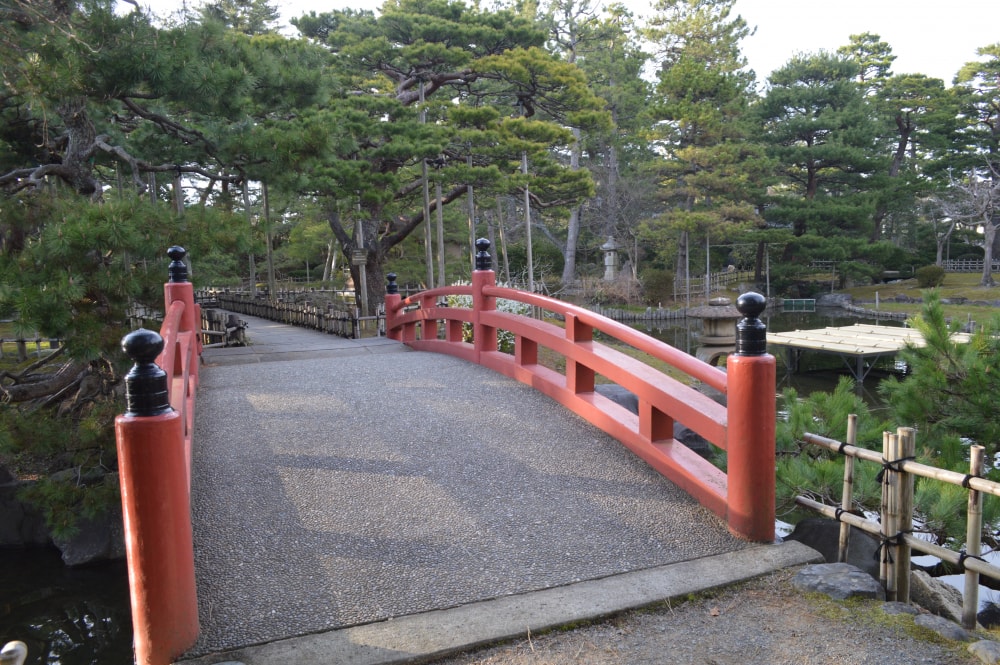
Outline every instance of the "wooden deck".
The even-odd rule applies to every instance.
[[[862,382],[879,358],[894,356],[908,344],[923,346],[924,339],[917,329],[865,324],[856,324],[850,326],[805,330],[767,334],[768,347],[783,347],[786,351],[786,365],[789,372],[794,372],[797,368],[800,355],[805,351],[818,352],[840,356],[848,367],[856,381]],[[954,339],[966,344],[972,337],[966,333],[955,333]]]

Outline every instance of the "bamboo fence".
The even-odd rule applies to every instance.
[[[804,496],[796,496],[796,503],[842,522],[838,560],[845,561],[851,525],[877,537],[880,541],[880,581],[885,587],[887,600],[909,602],[911,550],[916,550],[955,565],[965,571],[962,624],[966,628],[975,628],[979,599],[979,576],[984,575],[1000,581],[1000,569],[988,563],[981,557],[982,499],[984,494],[1000,496],[1000,483],[982,478],[984,447],[976,445],[971,447],[969,474],[964,474],[915,462],[915,429],[899,428],[896,433],[883,433],[883,452],[878,452],[856,446],[857,416],[851,415],[848,421],[847,441],[841,442],[808,432],[802,437],[806,442],[846,456],[842,498],[840,507],[828,506]],[[913,536],[913,494],[914,480],[917,476],[963,487],[969,490],[965,549],[957,552]],[[878,523],[851,513],[853,499],[854,458],[881,465],[882,498]]]

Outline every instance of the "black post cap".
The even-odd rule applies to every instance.
[[[485,238],[480,238],[475,241],[475,246],[477,250],[475,257],[475,265],[477,271],[486,271],[492,269],[492,258],[489,252],[491,245],[490,241]]]
[[[735,308],[745,317],[736,323],[736,354],[747,356],[766,355],[766,325],[759,319],[759,315],[766,309],[767,303],[765,297],[755,292],[747,292],[738,297]]]
[[[175,283],[182,283],[188,281],[188,273],[186,264],[183,261],[186,255],[186,251],[183,247],[177,246],[173,246],[167,250],[168,257],[172,260],[168,268],[168,282]]]
[[[158,333],[141,328],[124,336],[121,343],[122,349],[136,363],[125,377],[126,397],[126,416],[144,417],[161,415],[172,411],[169,401],[167,373],[158,366],[154,361],[164,347],[164,340]]]
[[[388,281],[386,291],[387,294],[399,294],[398,287],[396,282],[397,278],[397,273],[388,273],[387,278]]]

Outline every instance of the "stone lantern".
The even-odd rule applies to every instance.
[[[691,308],[687,310],[687,316],[702,319],[702,333],[699,338],[699,346],[696,350],[695,356],[704,361],[714,365],[721,356],[731,352],[735,349],[736,335],[736,322],[741,318],[741,314],[728,298],[718,297],[710,300],[707,306]]]
[[[604,280],[609,281],[616,280],[618,268],[618,251],[620,247],[613,237],[609,236],[607,242],[603,244],[600,248],[604,254],[604,263],[605,269]]]

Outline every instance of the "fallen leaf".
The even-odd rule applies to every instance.
[[[713,607],[709,612],[710,616],[717,617],[721,615],[721,612],[718,607]]]

